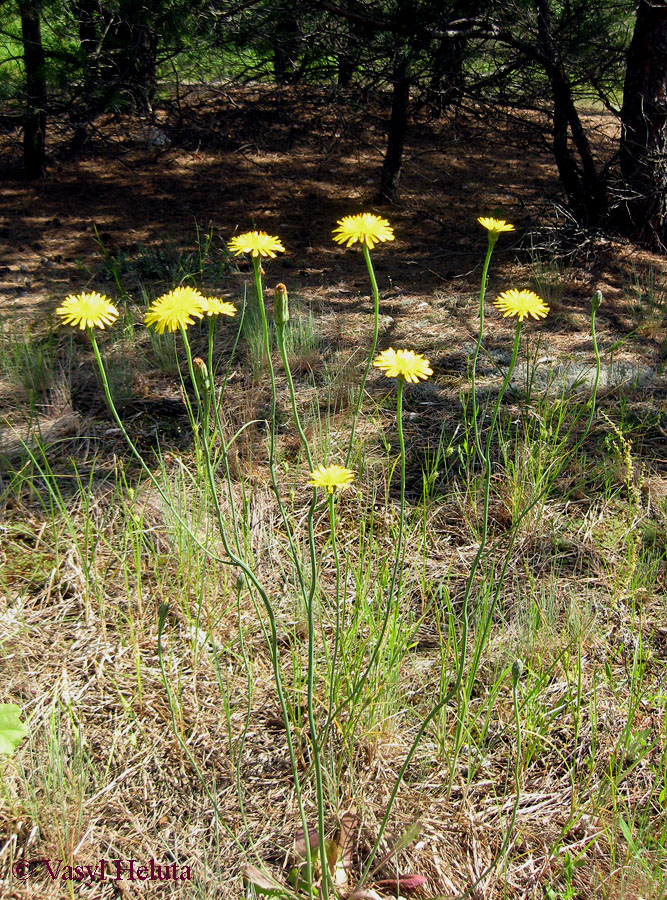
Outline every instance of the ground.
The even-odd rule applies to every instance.
[[[33,858],[192,860],[198,887],[169,885],[174,896],[237,897],[244,862],[232,835],[251,834],[257,857],[281,874],[298,827],[281,715],[270,686],[270,661],[250,610],[224,607],[233,587],[224,565],[201,573],[195,557],[172,569],[174,543],[155,495],[144,491],[139,543],[115,547],[114,530],[131,508],[109,486],[136,473],[105,406],[86,338],[55,327],[53,312],[65,295],[85,289],[106,292],[122,309],[123,339],[101,336],[122,417],[143,453],[161,445],[171,477],[188,451],[187,418],[168,341],[152,341],[140,323],[146,302],[184,278],[239,305],[252,286],[248,262],[230,259],[225,241],[252,227],[280,236],[288,252],[265,262],[267,294],[282,280],[304,325],[290,352],[302,409],[311,410],[308,435],[320,447],[323,418],[334,435],[348,427],[349,391],[370,333],[372,303],[362,254],[333,244],[331,232],[342,215],[371,210],[390,220],[397,238],[372,254],[380,288],[381,348],[407,346],[428,356],[434,379],[405,395],[408,503],[420,503],[441,435],[456,454],[461,400],[478,327],[479,283],[487,239],[476,217],[494,214],[516,225],[495,247],[488,297],[510,287],[536,289],[552,308],[546,322],[526,324],[540,389],[579,381],[589,390],[594,359],[589,324],[592,293],[603,291],[596,327],[601,354],[600,412],[587,443],[589,465],[608,448],[607,494],[592,498],[581,491],[585,465],[576,459],[557,504],[522,527],[481,682],[490,690],[514,643],[530,642],[525,756],[518,831],[506,870],[486,877],[477,897],[552,898],[564,898],[562,853],[584,854],[576,897],[647,898],[652,845],[632,856],[614,804],[641,811],[648,833],[662,815],[652,772],[662,765],[665,565],[667,284],[663,259],[607,235],[579,230],[563,207],[555,166],[536,118],[512,112],[492,121],[485,110],[458,111],[436,123],[418,109],[408,135],[399,205],[376,202],[387,109],[377,97],[364,104],[322,89],[223,85],[164,100],[150,125],[120,114],[100,120],[75,159],[66,122],[50,122],[48,176],[29,185],[20,178],[20,132],[1,134],[4,171],[1,278],[3,349],[0,389],[0,465],[6,569],[0,579],[0,616],[11,638],[1,647],[8,677],[0,702],[20,697],[41,727],[21,763],[30,778],[10,770],[0,826],[0,891],[13,898],[60,897],[51,880],[9,882],[10,862]],[[488,738],[488,759],[443,760],[433,737],[408,771],[389,835],[395,840],[419,816],[421,827],[405,865],[429,878],[426,896],[453,896],[494,858],[511,805],[512,693],[505,685]],[[405,675],[411,705],[433,682],[443,635],[430,617],[437,604],[423,584],[452,582],[451,609],[460,613],[461,586],[475,553],[477,506],[468,485],[445,464],[434,466],[424,529],[437,538],[422,571],[406,574],[406,591],[420,624]],[[260,422],[239,437],[230,460],[236,491],[252,485],[250,540],[261,572],[279,596],[282,647],[298,647],[304,626],[275,565],[282,559],[281,524],[269,490],[262,422],[271,408],[265,369],[248,341],[230,370],[224,415],[232,431],[249,421]],[[383,728],[371,729],[342,762],[338,816],[357,805],[363,822],[354,865],[372,843],[406,740],[388,711]],[[61,523],[52,535],[39,501],[42,479],[26,480],[25,444],[36,447],[36,421],[69,513],[91,525],[75,536]],[[372,374],[368,394],[378,405],[359,422],[370,463],[395,459],[397,440],[381,375]],[[374,514],[379,547],[395,540],[396,483],[373,482],[375,505],[347,497],[340,503],[341,531]],[[480,397],[497,383],[497,367],[508,364],[513,328],[488,306],[487,335],[479,372]],[[524,474],[507,463],[492,505],[493,527],[501,537]],[[278,443],[286,475],[299,470],[299,444],[291,432],[289,399],[280,387]],[[175,720],[156,656],[158,608],[170,603],[163,639],[178,680]],[[245,682],[237,669],[240,625],[254,657],[253,715],[243,731]],[[641,707],[619,684],[638,666],[636,633],[651,650]],[[599,152],[609,158],[618,136],[613,118],[590,113]],[[582,680],[576,708],[552,729],[546,710],[563,709],[577,694],[570,677],[575,643]],[[217,670],[207,653],[215,640],[230,693],[222,710]],[[520,597],[537,571],[549,588],[527,606]],[[523,368],[512,384],[509,422],[528,388]],[[221,362],[225,363],[236,334],[232,321],[221,326]],[[650,588],[634,589],[644,548]],[[85,897],[116,896],[113,888],[76,886]],[[570,779],[592,759],[592,775],[578,789]],[[101,571],[85,569],[88,543],[94,543]],[[211,608],[195,618],[200,580]],[[608,798],[600,786],[614,763],[614,790]],[[217,803],[226,829],[214,833],[212,807]],[[146,883],[144,896],[167,896],[165,886]],[[91,483],[68,508],[78,477]],[[309,760],[305,730],[299,737],[304,768]],[[139,556],[141,578],[122,564]],[[203,353],[203,336],[193,330],[195,349]],[[237,775],[246,807],[238,808]],[[564,569],[551,571],[555,551]]]

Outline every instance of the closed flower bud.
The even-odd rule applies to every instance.
[[[210,383],[207,366],[201,358],[195,357],[193,360],[193,367],[196,381],[199,389],[204,392],[208,392],[210,389]]]
[[[602,298],[602,293],[598,290],[593,293],[592,298],[592,309],[595,313],[600,306],[602,302],[603,296]]]
[[[522,674],[523,673],[524,665],[521,659],[517,659],[513,664],[512,669],[512,675],[515,682],[518,681]]]
[[[283,283],[279,283],[274,290],[274,319],[277,326],[284,326],[289,320],[289,309],[287,289]]]

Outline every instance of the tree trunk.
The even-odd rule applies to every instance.
[[[39,4],[33,0],[19,0],[19,9],[21,21],[26,84],[26,111],[24,121],[24,144],[23,149],[24,171],[27,178],[32,179],[43,177],[45,171],[45,146],[47,94],[45,72],[45,56],[42,42]]]
[[[551,15],[549,0],[536,0],[538,19],[538,44],[541,58],[551,87],[553,99],[553,150],[562,183],[574,213],[587,224],[598,224],[608,211],[608,200],[605,180],[597,171],[589,142],[574,103],[570,82],[559,54],[552,34]],[[570,148],[569,133],[579,158],[579,165]]]
[[[122,11],[109,29],[108,44],[105,54],[105,64],[108,68],[108,82],[107,86],[110,91],[118,91],[131,99],[140,113],[150,113],[157,87],[157,41],[156,34],[151,25],[143,19],[147,13],[140,7],[129,7]]]
[[[344,53],[338,53],[337,58],[337,85],[342,88],[348,88],[350,85],[355,72],[357,68],[357,63]]]
[[[464,77],[463,64],[466,56],[467,40],[464,35],[454,35],[441,38],[433,55],[432,69],[433,73],[426,94],[426,101],[436,115],[444,113],[449,107],[460,102],[463,94],[464,84]]]
[[[628,191],[621,217],[621,225],[634,238],[650,245],[665,248],[667,242],[667,0],[640,0],[637,11],[634,32],[628,51],[623,103],[621,112],[622,130],[620,149],[620,166]]]
[[[298,78],[299,36],[298,22],[293,10],[289,8],[283,8],[278,13],[274,22],[272,35],[273,43],[273,69],[276,82],[281,85],[293,84]]]
[[[381,173],[380,186],[380,198],[391,203],[397,202],[399,182],[402,166],[403,147],[408,125],[410,78],[408,60],[402,55],[396,63],[394,70],[391,117],[389,125],[387,149]]]

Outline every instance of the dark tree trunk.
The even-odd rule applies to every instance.
[[[24,140],[23,155],[25,176],[30,179],[42,177],[45,171],[45,145],[47,93],[45,71],[45,58],[41,35],[40,12],[38,3],[30,0],[20,0],[19,7],[21,22],[26,83],[26,110],[24,122]]]
[[[142,14],[141,7],[128,9],[122,14],[126,17],[117,20],[109,30],[108,52],[105,52],[105,62],[108,67],[108,88],[119,91],[132,99],[139,112],[150,112],[157,87],[157,42],[156,35],[150,24],[141,20]]]
[[[390,117],[387,149],[381,173],[380,186],[380,198],[393,203],[397,201],[400,176],[402,167],[403,148],[408,124],[410,82],[409,61],[402,55],[397,62],[394,69],[391,117]]]
[[[337,57],[337,83],[340,88],[347,88],[350,86],[352,79],[357,67],[357,63],[348,56],[344,54],[339,53]]]
[[[465,35],[454,35],[441,38],[433,56],[432,69],[433,73],[426,94],[426,101],[435,114],[441,114],[454,104],[458,104],[462,98],[464,86],[464,74],[463,65],[466,54],[467,41]]]
[[[80,45],[84,56],[84,76],[87,83],[96,81],[97,65],[97,45],[98,41],[97,22],[100,12],[99,0],[80,0],[75,6],[78,25]]]
[[[570,82],[558,52],[552,32],[549,0],[536,0],[538,19],[538,47],[551,88],[553,99],[553,151],[561,180],[573,212],[586,224],[597,224],[607,214],[608,208],[607,190],[605,180],[597,171],[589,143],[574,102]],[[579,159],[578,163],[570,147],[570,133]]]
[[[83,85],[80,97],[71,109],[70,116],[74,129],[71,147],[72,154],[77,155],[86,143],[88,135],[87,127],[99,101],[101,81],[99,67],[98,25],[102,17],[99,0],[79,0],[73,3],[73,10],[78,24],[79,40],[83,56]]]
[[[628,51],[623,103],[621,112],[622,130],[620,149],[620,167],[629,192],[621,215],[621,225],[633,238],[654,246],[667,247],[667,0],[640,0],[632,39]]]
[[[299,33],[298,22],[292,9],[285,8],[278,13],[273,29],[273,68],[276,82],[281,85],[287,85],[298,80]]]

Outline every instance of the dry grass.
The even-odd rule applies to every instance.
[[[45,347],[48,377],[35,384],[25,360],[3,350],[2,511],[0,590],[0,701],[20,702],[31,732],[15,756],[2,762],[0,805],[0,896],[9,898],[241,897],[241,874],[249,860],[284,880],[300,824],[283,718],[274,690],[262,614],[227,566],[203,558],[152,486],[142,485],[104,406],[85,341],[66,346],[40,325],[27,357]],[[651,320],[656,342],[618,342],[634,325],[622,291],[632,289],[627,249],[604,246],[588,269],[574,262],[541,337],[539,367],[591,366],[586,303],[593,285],[606,291],[598,331],[609,375],[592,431],[544,501],[521,524],[468,703],[463,739],[455,753],[456,704],[435,720],[405,774],[380,857],[419,819],[413,840],[376,875],[388,879],[410,871],[428,877],[421,895],[454,897],[481,876],[502,848],[515,799],[516,736],[510,667],[517,656],[526,662],[519,693],[522,745],[517,819],[503,857],[470,893],[475,898],[658,900],[664,896],[667,756],[665,725],[665,383],[659,371],[660,328]],[[475,280],[480,246],[473,213],[501,201],[511,182],[517,226],[538,218],[537,198],[555,177],[546,160],[539,184],[499,148],[496,169],[473,181],[470,199],[453,211],[438,192],[459,197],[471,163],[458,145],[452,153],[412,159],[404,176],[406,204],[394,217],[400,238],[393,253],[378,254],[384,346],[410,346],[431,358],[434,380],[406,393],[408,543],[400,605],[379,670],[326,749],[328,829],[333,835],[348,809],[360,816],[350,881],[359,874],[376,835],[398,771],[428,705],[451,680],[464,586],[479,543],[481,477],[463,442],[471,437],[460,409],[468,394],[467,365],[476,334]],[[237,167],[215,200],[233,222],[266,196],[266,176],[284,179],[262,222],[283,221],[294,248],[309,243],[301,270],[292,260],[267,264],[270,280],[286,280],[312,316],[292,353],[300,408],[317,454],[343,452],[371,309],[359,260],[328,245],[329,219],[366,200],[366,179],[375,165],[372,134],[351,138],[331,162],[324,126],[287,151],[276,146],[226,155]],[[316,820],[304,686],[305,616],[289,558],[286,530],[269,484],[264,421],[272,399],[261,360],[251,375],[251,351],[243,339],[229,376],[223,414],[227,437],[249,422],[229,453],[233,496],[248,554],[275,607],[282,674],[292,693],[291,724],[309,820]],[[378,603],[397,536],[396,441],[392,391],[377,376],[370,381],[359,432],[358,486],[338,503],[340,547],[347,560],[352,659],[378,631]],[[167,370],[174,360],[157,352],[137,328],[125,358],[109,335],[105,346],[118,365],[118,385],[134,385],[122,406],[123,420],[197,536],[220,553],[191,440],[180,386]],[[517,377],[503,407],[501,445],[495,449],[488,556],[475,584],[470,653],[522,502],[537,482],[535,456],[550,440],[538,430],[554,414],[554,395],[540,383],[525,417],[525,377]],[[43,870],[23,883],[11,877],[15,863],[42,858],[84,865],[117,859],[190,866],[191,881],[57,884]],[[192,205],[200,212],[213,179],[198,169],[184,137],[136,203],[158,200],[127,238],[157,241],[166,218],[169,181],[192,186]],[[279,383],[277,458],[290,523],[300,528],[307,515],[304,461],[291,427],[288,393]],[[325,513],[316,518],[316,544],[321,557],[318,716],[328,708],[325,643],[333,633],[327,601],[334,595],[335,573]],[[47,283],[44,268],[26,252],[34,287],[19,313],[37,320],[40,303],[50,308],[85,241],[68,218],[57,276]],[[478,397],[494,398],[512,330],[494,319],[478,377]],[[492,279],[529,283],[535,272],[514,250],[501,252]],[[111,175],[104,185],[104,210],[113,250],[121,232],[120,186]],[[102,159],[64,164],[63,181],[96,175]],[[43,198],[45,221],[68,205],[49,182]],[[221,295],[238,301],[247,273],[229,273]],[[632,385],[619,361],[653,370],[645,384]],[[149,282],[121,269],[136,303]],[[303,179],[303,165],[324,157],[332,167]],[[159,610],[169,604],[161,642],[166,685],[158,654]],[[231,326],[220,335],[223,365],[235,336]],[[415,152],[434,138],[425,129],[412,136]],[[220,163],[221,150],[204,147],[205,165]],[[84,257],[92,272],[101,269],[91,245]],[[11,202],[31,203],[29,186]],[[321,221],[303,216],[318,203]]]

